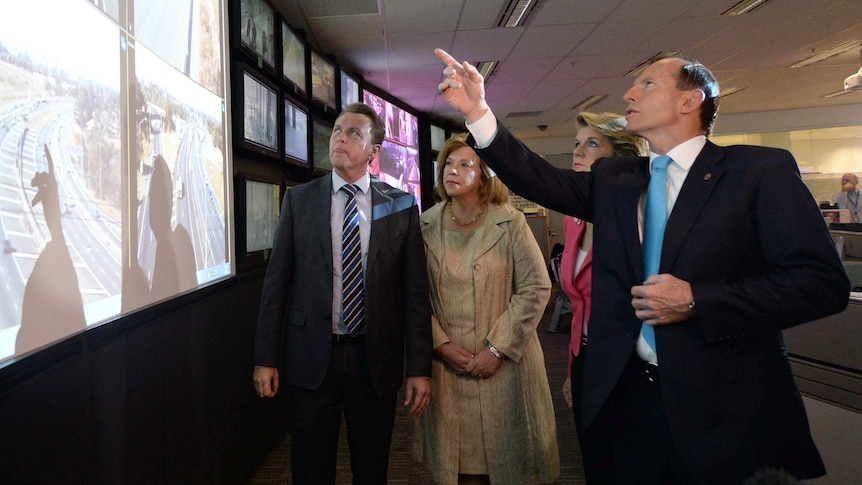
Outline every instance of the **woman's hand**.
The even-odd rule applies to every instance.
[[[492,378],[502,365],[502,360],[498,358],[486,348],[480,351],[470,362],[466,368],[467,372],[472,376],[482,379]]]
[[[442,360],[444,364],[460,376],[469,374],[466,369],[467,365],[472,361],[474,355],[459,345],[455,344],[451,342],[447,342],[437,347],[434,351],[437,356]]]

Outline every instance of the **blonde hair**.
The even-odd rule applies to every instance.
[[[619,156],[645,156],[648,152],[646,140],[636,135],[630,133],[626,131],[627,120],[621,115],[609,112],[598,113],[582,112],[576,117],[576,124],[579,130],[586,127],[590,127],[611,141],[613,146],[614,155]]]
[[[477,158],[481,172],[481,184],[479,191],[480,203],[485,204],[502,204],[508,202],[509,190],[499,179],[496,175],[491,175],[491,172],[483,160],[477,154]],[[457,134],[449,138],[445,143],[437,157],[436,180],[437,178],[436,190],[443,203],[448,202],[451,198],[447,193],[445,189],[444,178],[444,174],[446,167],[446,160],[452,152],[460,148],[465,147],[472,149],[467,143],[467,134]]]

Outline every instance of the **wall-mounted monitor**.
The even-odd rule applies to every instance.
[[[287,161],[299,164],[305,166],[309,166],[308,118],[308,114],[288,99],[284,100],[284,125],[285,135],[284,154]]]
[[[239,172],[235,177],[235,216],[238,259],[244,263],[255,262],[264,262],[268,259],[269,251],[272,247],[280,211],[281,201],[286,187],[280,179],[260,174]]]
[[[438,152],[442,149],[444,144],[446,140],[446,133],[445,129],[436,125],[431,124],[430,128],[431,150]]]
[[[244,148],[263,154],[280,158],[278,141],[279,93],[278,87],[273,83],[247,66],[242,65],[241,104],[241,111],[237,115],[241,114],[241,141]]]
[[[342,110],[349,105],[360,101],[360,89],[358,80],[343,70],[340,72],[341,108]]]
[[[329,153],[329,143],[333,125],[313,117],[312,122],[312,137],[313,167],[315,173],[320,174],[324,174],[330,172],[333,168]]]
[[[306,89],[306,51],[305,42],[288,26],[286,22],[282,22],[282,74],[284,78],[292,88],[293,92],[305,93]]]
[[[312,99],[322,104],[325,109],[334,111],[336,108],[336,69],[334,64],[314,51],[311,51],[311,89]]]
[[[227,0],[206,1],[207,14],[188,16],[174,28],[164,27],[177,3],[172,0],[132,0],[106,2],[43,0],[5,3],[0,18],[0,93],[0,136],[8,149],[2,155],[4,197],[0,209],[0,244],[3,248],[0,280],[0,367],[15,366],[33,352],[52,357],[53,344],[98,327],[122,328],[123,317],[229,277],[234,273],[230,161],[231,133],[226,58]]]
[[[266,0],[239,0],[240,6],[240,45],[252,53],[258,60],[258,68],[264,64],[271,69],[275,69],[275,10]]]
[[[418,152],[418,118],[413,114],[389,101],[365,89],[363,96],[364,102],[373,108],[383,120],[386,126],[386,135],[380,154],[371,164],[370,170],[373,175],[396,188],[414,194],[421,211],[421,181]]]

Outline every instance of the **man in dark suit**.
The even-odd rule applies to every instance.
[[[446,65],[440,90],[449,103],[464,115],[478,152],[512,190],[544,206],[594,222],[593,309],[586,355],[582,412],[585,431],[582,446],[588,479],[592,483],[740,483],[763,467],[782,468],[802,479],[826,473],[810,434],[806,413],[789,366],[781,330],[844,310],[849,300],[849,283],[818,207],[800,178],[794,158],[785,150],[748,146],[718,147],[707,140],[717,112],[719,88],[711,72],[699,63],[681,58],[662,59],[649,66],[626,94],[628,130],[649,140],[651,157],[607,158],[596,162],[590,173],[556,169],[525,147],[495,119],[484,99],[484,81],[475,68],[438,49],[436,53]],[[649,181],[661,154],[670,158],[661,199],[667,210],[658,273],[646,276],[642,240]]]
[[[342,411],[346,422],[354,483],[385,484],[397,396],[406,369],[406,402],[413,416],[421,415],[429,403],[432,345],[425,257],[415,197],[370,178],[366,166],[380,151],[385,128],[377,114],[368,106],[357,102],[345,108],[335,122],[330,140],[329,152],[334,170],[332,174],[292,188],[285,194],[271,256],[265,277],[256,334],[254,383],[260,397],[272,397],[279,391],[279,365],[289,387],[293,483],[313,485],[335,483],[336,450]],[[356,306],[351,296],[342,296],[342,287],[353,287],[350,264],[342,261],[342,246],[353,247],[349,240],[342,244],[343,232],[350,234],[344,214],[351,214],[353,205],[357,211],[363,271],[358,290],[365,296]],[[344,193],[352,185],[355,196]]]

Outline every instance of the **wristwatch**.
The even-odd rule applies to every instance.
[[[497,358],[501,360],[503,360],[505,357],[498,349],[491,344],[489,342],[488,348],[491,353]]]

